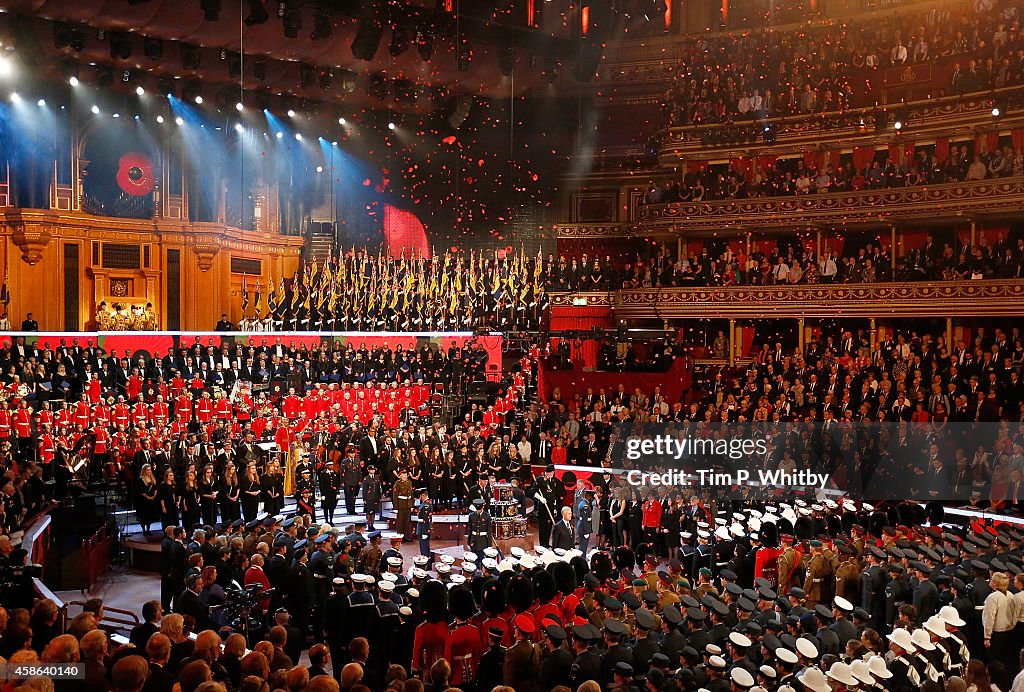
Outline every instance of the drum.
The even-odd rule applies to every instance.
[[[503,518],[493,520],[493,537],[497,540],[509,540],[514,537],[515,523],[515,519],[508,519]]]
[[[514,500],[513,491],[513,486],[509,483],[494,483],[493,490],[494,500],[497,502],[505,502]]]
[[[528,527],[528,520],[525,518],[516,518],[514,521],[514,537],[524,537],[527,535]]]
[[[496,501],[492,503],[492,518],[513,518],[519,515],[519,507],[517,502],[513,501]]]

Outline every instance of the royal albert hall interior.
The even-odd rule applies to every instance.
[[[4,0],[0,14],[0,692],[1024,692],[1024,4],[996,0]]]

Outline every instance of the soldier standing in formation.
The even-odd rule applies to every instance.
[[[367,474],[362,481],[362,488],[364,507],[364,511],[367,517],[367,522],[369,530],[373,531],[375,517],[380,513],[382,490],[381,480],[376,473],[376,467],[371,464],[366,467]]]
[[[431,558],[430,540],[432,525],[433,506],[427,488],[421,488],[418,492],[420,502],[418,511],[416,532],[419,539],[420,555]]]
[[[399,480],[395,482],[392,493],[392,502],[397,513],[396,530],[406,536],[412,536],[411,521],[411,513],[414,502],[414,489],[407,469],[403,468],[400,472]]]
[[[470,513],[468,522],[469,538],[468,544],[471,551],[481,555],[485,549],[491,546],[492,534],[492,520],[486,509],[484,499],[477,498],[473,502],[474,511]]]

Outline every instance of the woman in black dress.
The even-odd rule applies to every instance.
[[[442,486],[442,506],[448,509],[457,508],[461,510],[462,504],[461,500],[464,496],[463,481],[459,470],[456,466],[454,453],[449,452],[444,463],[444,469],[445,473]]]
[[[665,546],[669,560],[678,559],[680,544],[680,536],[683,507],[683,499],[674,493],[669,498],[666,509],[662,514],[662,527]]]
[[[163,482],[159,485],[157,496],[159,504],[160,516],[161,522],[164,528],[178,525],[179,511],[181,500],[175,480],[173,471],[169,468],[164,473]]]
[[[256,465],[255,461],[251,461],[247,466],[244,478],[240,481],[240,490],[242,511],[243,517],[246,523],[254,521],[259,513],[259,508],[261,497],[261,488],[260,479],[256,469]]]
[[[218,481],[212,464],[207,464],[203,469],[201,478],[199,484],[199,489],[201,500],[201,511],[204,524],[210,526],[214,526],[217,519]]]
[[[221,516],[224,522],[232,522],[237,520],[241,517],[240,508],[240,493],[239,482],[235,465],[231,460],[226,463],[225,471],[220,486],[219,499]]]
[[[201,512],[202,508],[201,497],[195,465],[189,465],[185,472],[186,477],[181,489],[182,525],[189,531],[201,522]]]
[[[160,507],[158,497],[158,486],[151,465],[145,463],[141,469],[140,475],[136,482],[136,489],[135,504],[137,520],[142,528],[144,537],[151,535],[151,525],[160,519]]]
[[[639,487],[632,487],[627,505],[628,532],[624,539],[626,545],[635,549],[641,543],[643,538],[642,523],[642,499]]]
[[[284,477],[278,461],[271,461],[268,465],[267,470],[261,481],[261,487],[264,504],[264,510],[268,515],[273,516],[279,514],[283,506],[284,491],[283,486]]]
[[[441,459],[441,453],[439,448],[435,447],[430,450],[430,460],[427,464],[427,491],[433,501],[440,507],[442,502],[441,499],[441,485],[444,481],[444,460]]]

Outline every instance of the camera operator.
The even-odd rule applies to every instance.
[[[8,552],[0,562],[0,604],[10,610],[21,608],[31,609],[36,596],[32,577],[42,577],[42,568],[37,565],[30,565],[27,558],[28,554],[26,550],[19,548]],[[6,544],[10,545],[9,538]]]

